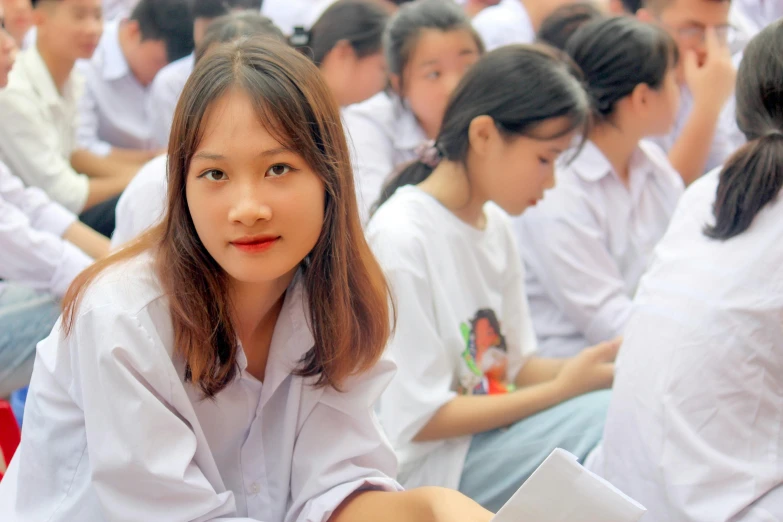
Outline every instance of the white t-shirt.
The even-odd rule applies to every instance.
[[[400,369],[379,402],[380,419],[400,459],[400,480],[406,488],[428,485],[458,488],[471,436],[428,442],[412,442],[415,436],[440,408],[461,393],[504,393],[508,382],[512,383],[527,358],[537,350],[524,288],[524,276],[508,216],[494,204],[485,205],[486,225],[484,230],[475,229],[459,219],[430,195],[413,186],[402,187],[379,209],[367,226],[368,239],[389,281],[397,311],[396,331],[387,348]]]
[[[571,357],[586,347],[621,335],[630,311],[633,297],[640,279],[647,268],[655,246],[665,232],[683,189],[682,179],[669,162],[664,152],[654,143],[641,141],[631,160],[628,186],[621,180],[599,148],[589,141],[572,161],[559,164],[556,171],[557,184],[538,205],[514,220],[521,253],[526,265],[528,295],[540,351],[545,357]]]
[[[157,224],[164,217],[167,201],[167,162],[168,156],[164,154],[153,159],[144,165],[133,178],[120,197],[115,210],[115,217],[116,225],[111,240],[112,248],[117,248],[132,240],[148,229]]]
[[[529,44],[535,40],[536,33],[529,16],[521,0],[503,0],[498,4],[484,9],[476,15],[471,23],[483,40],[486,50],[490,51],[509,44]]]
[[[714,222],[712,211],[720,172],[713,171],[694,183],[682,197],[667,233],[656,248],[651,268],[641,281],[618,360],[613,396],[608,415],[604,441],[590,466],[650,510],[642,522],[769,522],[783,520],[783,301],[783,203],[778,199],[760,211],[747,232],[726,241],[712,240],[703,235],[704,226]]]

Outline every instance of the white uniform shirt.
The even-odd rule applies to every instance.
[[[733,95],[728,101],[721,112],[708,156],[704,172],[707,172],[724,164],[731,155],[746,142],[746,138],[738,128],[735,117],[736,105]],[[650,138],[668,153],[679,138],[693,109],[694,103],[693,95],[687,87],[683,86],[681,90],[680,104],[679,109],[673,130],[667,136]],[[741,53],[735,56],[735,66],[741,58]]]
[[[152,147],[163,148],[167,147],[175,110],[184,87],[194,68],[196,56],[192,53],[167,65],[159,71],[150,87],[147,112],[149,116]]]
[[[44,192],[37,188],[25,188],[21,181],[10,172],[4,164],[0,163],[0,278],[60,296],[64,295],[71,282],[81,271],[92,263],[92,259],[72,244],[62,239],[62,235],[77,220],[76,216],[48,198]],[[5,286],[0,281],[0,294]]]
[[[103,157],[111,152],[112,147],[131,149],[151,149],[150,136],[151,132],[150,121],[147,115],[149,90],[140,83],[130,69],[119,42],[119,21],[105,23],[103,34],[96,50],[91,59],[78,62],[77,66],[85,78],[86,84],[85,92],[79,103],[78,146]]]
[[[106,21],[113,21],[129,16],[140,0],[103,0],[103,16]]]
[[[289,36],[293,34],[294,28],[298,26],[307,27],[312,17],[311,13],[316,6],[321,0],[264,0],[261,9],[261,13],[272,21],[284,34]]]
[[[527,271],[527,290],[541,354],[552,357],[565,357],[574,355],[586,347],[622,334],[637,285],[648,265],[654,247],[664,234],[683,188],[682,180],[661,150],[653,143],[642,141],[631,160],[628,186],[620,179],[607,159],[593,143],[588,141],[580,153],[570,164],[557,166],[557,186],[548,192],[540,203],[514,220],[518,240]]]
[[[111,239],[112,248],[117,248],[132,240],[148,229],[157,224],[163,218],[167,203],[167,154],[155,158],[143,166],[133,178],[120,197],[115,210],[116,226]]]
[[[732,5],[732,13],[736,13],[744,20],[751,22],[756,33],[762,30],[768,25],[783,17],[783,3],[779,0],[733,0]]]
[[[400,458],[400,479],[405,487],[438,486],[457,488],[471,440],[470,436],[427,442],[412,442],[415,436],[441,407],[461,393],[495,393],[499,384],[512,383],[527,358],[535,352],[536,344],[524,289],[524,277],[508,216],[492,203],[485,206],[486,228],[479,231],[460,220],[428,194],[415,187],[401,187],[380,209],[368,224],[367,236],[391,286],[397,313],[396,331],[387,348],[400,369],[379,403],[380,419]]]
[[[502,0],[499,4],[484,9],[473,18],[472,24],[483,40],[486,50],[490,51],[508,44],[531,44],[535,39],[536,33],[529,16],[521,0]]]
[[[0,92],[0,158],[27,185],[40,187],[53,199],[74,213],[81,212],[86,202],[89,191],[89,182],[87,177],[74,171],[70,164],[70,158],[76,144],[77,101],[83,89],[83,80],[74,69],[61,94],[59,93],[47,68],[36,47],[20,52],[10,76],[8,86]]]
[[[591,466],[623,491],[647,507],[649,512],[642,522],[775,522],[783,520],[783,391],[780,378],[783,373],[783,204],[778,199],[760,212],[747,232],[723,243],[703,236],[704,225],[715,222],[712,213],[719,173],[714,171],[692,185],[683,196],[667,233],[656,249],[652,266],[642,280],[621,348],[603,443]]]
[[[314,379],[297,378],[291,372],[314,343],[308,324],[303,285],[297,282],[289,290],[275,328],[263,384],[247,372],[244,354],[238,360],[240,375],[212,400],[203,400],[200,391],[184,381],[184,363],[174,352],[169,305],[153,270],[153,258],[147,253],[103,275],[85,295],[71,336],[63,340],[60,324],[39,346],[25,413],[23,440],[0,486],[0,509],[4,522],[47,520],[51,522],[150,521],[198,521],[325,522],[349,494],[363,488],[397,490],[394,453],[380,430],[372,406],[394,373],[391,361],[381,361],[371,372],[347,380],[342,393],[330,388],[313,388]]]
[[[411,110],[404,107],[397,97],[382,92],[365,101],[345,108],[343,112],[344,124],[351,153],[360,212],[364,223],[369,219],[370,210],[378,199],[385,183],[403,166],[417,157],[417,148],[428,139]]]

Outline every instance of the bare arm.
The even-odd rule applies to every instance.
[[[152,159],[166,152],[165,149],[148,150],[138,149],[132,149],[116,148],[111,148],[111,152],[107,157],[111,159],[126,163],[130,163],[136,165],[141,166],[143,165]]]
[[[109,254],[109,239],[79,221],[75,221],[64,233],[63,238],[76,246],[88,255],[94,259],[99,259]]]
[[[459,492],[442,488],[427,487],[398,492],[364,491],[350,496],[330,518],[328,522],[400,522],[489,522],[494,515]]]
[[[686,186],[699,178],[704,172],[717,127],[722,107],[721,105],[696,104],[685,125],[679,137],[669,152],[669,159],[673,167],[680,173]]]
[[[130,179],[139,169],[143,162],[134,162],[124,161],[111,156],[102,157],[86,150],[77,150],[72,153],[71,158],[71,165],[73,169],[94,179],[101,178],[109,178],[122,177]]]
[[[557,359],[538,357],[533,357],[526,362],[515,378],[515,385],[518,387],[525,387],[550,381],[556,378],[566,363],[566,359]]]
[[[91,178],[89,181],[89,193],[84,208],[86,210],[119,194],[124,190],[132,178],[132,173],[129,177],[127,173],[115,177],[99,178]]]

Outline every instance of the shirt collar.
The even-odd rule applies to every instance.
[[[95,57],[96,64],[100,69],[103,79],[110,81],[122,78],[130,74],[130,70],[129,65],[120,45],[119,36],[119,20],[105,24],[104,33],[101,39],[100,48]]]
[[[579,154],[570,166],[579,177],[588,182],[595,182],[607,176],[614,176],[619,182],[619,177],[615,172],[610,162],[593,142],[587,140]],[[653,163],[641,147],[637,146],[631,158],[629,169],[629,183],[632,188],[639,183],[643,185],[648,175],[652,174],[654,169]]]
[[[70,101],[71,97],[75,96],[75,81],[78,76],[75,67],[63,88],[63,94],[61,95],[56,86],[49,70],[38,50],[35,45],[22,52],[18,60],[22,66],[31,84],[46,105],[52,107],[60,106],[65,101]]]

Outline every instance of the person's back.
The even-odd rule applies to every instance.
[[[783,121],[780,110],[783,93],[783,69],[780,62],[783,22],[763,31],[748,45],[746,60],[740,69],[737,94],[739,123],[750,141],[719,171],[714,171],[693,185],[683,197],[667,233],[656,250],[654,262],[641,283],[618,360],[614,391],[602,446],[590,466],[650,510],[645,522],[752,522],[783,518],[783,440],[780,435],[783,401],[779,380],[783,367],[783,205],[777,197],[783,184]]]

